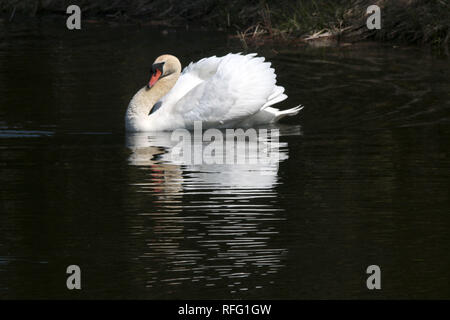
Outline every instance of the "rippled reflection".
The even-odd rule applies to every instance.
[[[283,258],[287,249],[276,243],[280,220],[284,220],[283,209],[277,204],[278,163],[288,158],[287,144],[278,143],[271,150],[277,160],[269,163],[237,164],[196,164],[174,161],[172,151],[178,141],[172,141],[170,133],[147,134],[143,133],[127,135],[127,146],[131,152],[129,162],[131,167],[129,184],[132,189],[130,201],[137,215],[129,226],[135,240],[143,244],[136,256],[140,266],[146,270],[145,280],[147,287],[201,283],[202,287],[220,287],[233,293],[262,288],[271,281],[265,276],[279,272],[283,265]],[[262,144],[267,145],[274,141],[274,130],[266,136],[258,136],[258,141],[236,141],[237,149],[244,146],[251,150]],[[209,144],[192,138],[189,143],[192,150]],[[300,128],[296,127],[290,131],[298,133]]]

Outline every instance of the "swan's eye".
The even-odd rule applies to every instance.
[[[162,63],[155,63],[152,65],[151,72],[153,74],[155,74],[157,71],[158,69],[163,75],[163,67],[165,62],[160,62]]]

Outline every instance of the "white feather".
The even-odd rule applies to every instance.
[[[231,127],[242,124],[250,125],[263,122],[268,123],[276,121],[284,116],[297,114],[299,109],[291,109],[283,111],[269,107],[284,100],[288,97],[284,92],[284,88],[276,85],[276,73],[269,62],[264,62],[264,57],[256,57],[256,53],[244,55],[231,53],[222,57],[214,56],[202,59],[195,63],[191,63],[184,69],[175,85],[161,100],[163,106],[159,109],[158,122],[164,121],[164,124],[147,123],[145,130],[172,130],[181,127],[192,129],[195,121],[202,121],[203,128],[218,127]]]

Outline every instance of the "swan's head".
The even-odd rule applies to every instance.
[[[173,74],[179,75],[181,71],[181,64],[177,57],[172,55],[166,54],[160,56],[156,59],[152,65],[151,72],[152,73],[151,78],[146,88],[149,89],[160,79]]]

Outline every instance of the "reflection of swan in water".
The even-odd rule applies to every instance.
[[[279,161],[287,159],[286,144],[278,142],[278,129],[269,129],[267,135],[258,135],[257,139],[239,139],[235,140],[224,138],[223,146],[220,150],[220,158],[222,163],[217,163],[217,159],[206,150],[210,142],[202,142],[195,138],[183,140],[169,132],[141,133],[127,134],[127,146],[132,152],[129,158],[130,165],[141,166],[161,166],[161,169],[173,169],[182,167],[190,178],[199,180],[205,184],[228,187],[243,188],[270,188],[276,183]],[[230,145],[234,146],[234,157],[230,164],[226,156],[226,152],[230,152]],[[191,154],[187,156],[180,154],[180,149],[188,149]],[[189,189],[192,185],[188,184],[183,187]],[[201,154],[200,158],[193,153]],[[242,138],[243,135],[236,135]]]
[[[274,188],[277,184],[279,162],[287,158],[287,144],[271,145],[273,154],[270,162],[247,164],[192,164],[189,160],[181,161],[178,157],[175,162],[172,153],[179,140],[171,141],[171,133],[161,132],[149,134],[131,134],[127,136],[127,146],[130,150],[129,163],[132,171],[130,185],[134,189],[133,206],[137,211],[137,218],[133,220],[132,230],[141,230],[139,238],[148,245],[135,254],[149,274],[145,281],[148,287],[158,288],[157,292],[162,294],[168,285],[201,285],[204,290],[220,287],[223,295],[261,288],[269,285],[270,275],[277,272],[282,266],[282,257],[286,253],[286,249],[275,246],[271,240],[277,236],[280,224],[284,223],[283,210],[277,206],[277,194]],[[250,149],[261,143],[270,146],[270,140],[274,137],[269,134],[264,141],[246,143]],[[190,142],[192,151],[203,142],[195,140]]]

